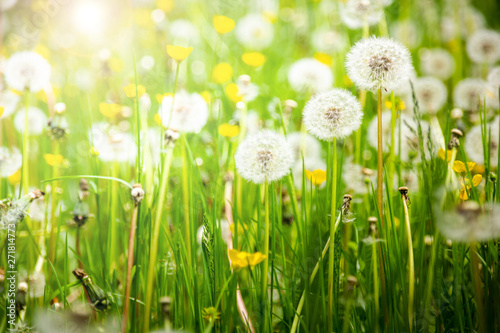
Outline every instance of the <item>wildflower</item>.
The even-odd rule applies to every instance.
[[[449,150],[445,151],[444,149],[440,148],[438,151],[438,157],[443,160],[445,160],[445,156],[447,162],[450,162],[452,155],[452,150]]]
[[[15,225],[19,224],[25,217],[28,209],[33,201],[42,197],[45,193],[39,190],[36,190],[29,193],[5,207],[0,207],[0,228],[6,228],[10,225],[14,224]]]
[[[347,56],[346,66],[349,77],[360,89],[375,91],[378,89],[394,90],[407,81],[412,73],[413,67],[411,63],[411,56],[407,48],[400,43],[391,39],[383,37],[379,38],[373,36],[372,38],[364,39],[355,44]]]
[[[113,118],[120,113],[122,108],[119,104],[109,103],[104,103],[104,102],[99,104],[99,110],[105,117],[109,118]]]
[[[22,166],[22,155],[19,150],[15,147],[9,147],[11,148],[4,147],[0,147],[0,177],[2,178],[11,176],[17,172]]]
[[[243,100],[242,96],[240,94],[239,96],[238,88],[237,84],[233,83],[229,83],[231,84],[226,85],[225,90],[226,94],[229,99],[235,103],[237,103]]]
[[[450,52],[445,49],[439,48],[434,48],[430,49],[421,49],[419,52],[420,65],[420,69],[423,75],[432,76],[436,77],[442,80],[446,80],[450,78],[453,73],[455,69],[455,62],[453,57]]]
[[[189,56],[193,49],[193,47],[186,47],[178,46],[168,45],[166,46],[167,54],[171,57],[178,63],[182,62],[184,60]]]
[[[305,175],[308,180],[316,186],[320,186],[322,183],[326,181],[326,170],[317,169],[313,171],[307,170],[305,171]]]
[[[232,19],[228,17],[221,15],[214,15],[213,18],[213,24],[216,31],[220,34],[225,34],[233,30],[235,26],[235,21]]]
[[[4,74],[6,82],[11,88],[21,92],[27,90],[33,92],[37,92],[44,88],[49,83],[51,72],[50,64],[40,55],[34,52],[26,51],[15,53],[8,59],[5,65]]]
[[[64,159],[64,158],[62,155],[58,154],[44,154],[44,158],[47,164],[51,166],[59,166],[63,163]]]
[[[252,268],[266,259],[266,256],[260,252],[250,253],[233,249],[228,249],[228,253],[232,268],[236,271],[247,267]]]
[[[361,105],[355,96],[350,92],[343,89],[335,88],[335,89],[317,95],[307,102],[303,112],[303,117],[304,125],[308,132],[312,134],[321,140],[331,141],[335,138],[343,138],[349,136],[360,127],[362,120],[363,114]]]
[[[339,32],[323,28],[321,28],[314,31],[312,35],[312,44],[315,50],[327,54],[335,53],[341,51],[345,48],[346,44],[345,39]]]
[[[288,142],[292,148],[294,155],[295,160],[302,162],[302,158],[307,159],[316,159],[320,158],[321,152],[321,144],[312,136],[306,133],[300,132],[294,132],[288,134],[286,138]]]
[[[259,184],[264,183],[266,180],[271,182],[278,180],[286,175],[290,172],[290,168],[293,162],[293,152],[289,144],[283,136],[271,130],[263,130],[257,134],[248,136],[240,145],[235,155],[236,168],[242,177],[247,180]]]
[[[487,78],[488,83],[491,87],[493,91],[497,91],[497,93],[500,86],[500,66],[499,66],[492,68],[489,72]]]
[[[91,154],[95,156],[96,153],[98,153],[97,157],[105,162],[109,162],[113,161],[120,162],[128,162],[132,165],[135,161],[137,152],[136,144],[131,134],[123,131],[117,127],[101,122],[92,124],[91,131],[94,145],[91,149]]]
[[[135,84],[129,84],[123,88],[127,97],[131,98],[135,98],[136,96],[136,92],[137,90],[137,95],[140,97],[146,93],[146,89],[145,87],[141,85],[137,85],[137,88]]]
[[[346,2],[341,4],[341,17],[344,24],[348,27],[352,29],[357,29],[363,27],[364,23],[370,26],[379,22],[382,17],[383,13],[383,8],[377,1],[369,0],[347,0]]]
[[[343,167],[342,178],[347,188],[355,193],[361,194],[365,194],[371,191],[371,184],[376,184],[377,175],[375,171],[358,164],[356,164],[351,161],[347,161]]]
[[[441,109],[447,100],[447,89],[445,85],[439,79],[432,77],[422,77],[415,80],[414,85],[415,95],[419,106],[421,111],[427,112],[431,114],[434,114]]]
[[[0,119],[5,118],[9,116],[15,112],[18,104],[20,100],[20,96],[17,94],[9,90],[5,90],[0,93]]]
[[[38,135],[44,132],[47,121],[47,117],[44,112],[40,109],[36,107],[28,107],[28,131],[29,135]],[[23,109],[16,113],[14,120],[14,125],[18,132],[24,133],[25,127],[25,123],[26,111]]]
[[[207,308],[203,308],[202,313],[203,318],[207,320],[209,322],[213,322],[219,319],[220,317],[220,312],[214,307],[209,307]]]
[[[451,150],[451,149],[459,147],[460,145],[459,139],[463,136],[463,134],[460,130],[456,129],[452,129],[451,132],[451,138],[448,144],[448,149]],[[444,160],[444,157],[443,158]]]
[[[478,125],[471,128],[467,134],[465,138],[464,149],[469,159],[478,163],[483,164],[485,163],[484,157],[484,153],[481,129],[481,125]],[[487,134],[486,139],[489,144],[489,162],[492,167],[496,167],[498,163],[499,129],[498,118],[495,118],[487,127]],[[491,130],[491,136],[489,134]]]
[[[274,34],[274,30],[272,24],[260,14],[249,14],[239,20],[236,26],[236,30],[235,31],[237,40],[244,46],[249,49],[257,50],[258,51],[267,48],[272,42]]]
[[[500,213],[500,206],[497,204],[491,206],[491,208],[483,211],[480,205],[474,201],[463,201],[456,207],[450,210],[445,210],[435,207],[437,225],[442,234],[449,239],[459,242],[484,241],[492,240],[500,237],[500,220],[498,217]]]
[[[484,99],[486,92],[486,81],[479,79],[471,78],[467,78],[462,80],[456,85],[454,89],[453,100],[455,106],[473,112],[477,111],[479,106],[484,104]]]
[[[142,187],[142,185],[137,183],[138,184],[134,184],[132,189],[131,191],[131,195],[134,202],[136,206],[139,205],[142,200],[143,200],[145,193]]]
[[[171,128],[181,132],[191,132],[198,133],[205,125],[208,119],[208,107],[206,102],[200,94],[196,93],[192,93],[190,94],[185,91],[181,91],[175,95],[175,100],[173,96],[164,97],[160,106],[158,113],[162,121],[163,126]],[[174,99],[174,104],[172,109],[172,100]]]
[[[238,125],[233,125],[225,123],[223,124],[221,124],[218,128],[218,133],[222,136],[230,138],[232,138],[238,135],[240,130]]]
[[[74,207],[72,212],[74,225],[75,223],[77,227],[81,227],[87,222],[89,217],[90,217],[89,208],[88,202],[87,202],[85,197],[80,197],[82,198],[78,198],[78,200]],[[72,224],[69,225],[72,226]]]
[[[313,58],[303,58],[293,63],[288,72],[288,81],[293,90],[300,93],[310,93],[312,94],[329,90],[333,84],[333,76],[332,72],[328,66]]]
[[[93,282],[91,278],[87,275],[83,269],[77,268],[72,272],[75,277],[81,282],[83,286],[86,291],[89,298],[90,304],[95,310],[100,312],[108,309],[110,305],[105,293],[102,289]]]
[[[295,188],[302,189],[304,177],[310,181],[316,186],[312,179],[314,171],[319,170],[326,170],[326,163],[319,157],[313,157],[301,159],[297,160],[292,168],[292,172],[294,181]],[[327,183],[322,182],[317,184],[322,189]],[[321,177],[318,171],[318,177],[316,180],[320,181]],[[311,188],[306,183],[306,189]],[[310,177],[308,175],[309,172],[311,172]],[[315,170],[312,172],[309,170]]]
[[[242,60],[248,65],[257,68],[257,67],[261,67],[266,61],[266,56],[259,52],[247,52],[242,55]]]
[[[215,83],[222,84],[227,82],[232,79],[233,74],[233,70],[230,64],[226,63],[218,63],[214,68],[212,72],[212,78]]]
[[[474,62],[482,64],[487,63],[493,64],[500,60],[500,35],[498,32],[491,30],[478,30],[469,37],[467,41],[466,49],[470,59]]]
[[[477,163],[471,162],[467,162],[467,165],[460,161],[455,161],[452,167],[454,171],[460,175],[459,179],[462,186],[461,191],[460,189],[459,195],[462,200],[468,200],[468,193],[472,187],[470,182],[468,178],[468,172],[472,173]],[[472,179],[472,184],[474,187],[479,185],[482,180],[482,176],[479,174],[475,174]]]

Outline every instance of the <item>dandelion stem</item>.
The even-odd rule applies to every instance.
[[[267,295],[268,274],[269,256],[269,237],[270,229],[269,224],[270,226],[269,207],[269,183],[267,178],[264,185],[264,191],[265,191],[264,195],[265,213],[265,222],[264,245],[264,254],[266,257],[264,261],[262,273],[262,297],[266,311],[264,315],[264,323],[263,327],[266,327],[267,319],[267,302],[268,304]]]
[[[407,198],[406,194],[402,195],[405,218],[406,229],[408,240],[408,250],[409,278],[409,285],[408,308],[408,316],[410,333],[412,332],[413,328],[413,310],[415,281],[414,270],[414,258],[413,251],[411,230],[408,209],[408,205]]]
[[[381,226],[383,226],[383,157],[382,134],[382,92],[380,87],[378,91],[377,116],[378,115],[378,158],[377,163],[378,161],[377,172],[377,200]]]
[[[191,240],[190,236],[191,232],[190,218],[189,199],[189,190],[188,167],[187,162],[188,160],[186,150],[186,138],[184,133],[181,139],[181,152],[183,161],[182,172],[182,183],[183,205],[183,209],[185,224],[185,243],[187,250],[187,256],[190,263],[192,258],[191,251]]]
[[[328,283],[328,324],[329,332],[333,331],[333,298],[334,271],[335,239],[336,225],[335,221],[336,205],[336,198],[337,176],[337,147],[336,138],[334,138],[333,141],[332,174],[332,179],[331,183],[332,187],[331,206],[330,234],[330,238],[333,243],[329,250],[329,260]]]
[[[480,266],[479,255],[477,251],[477,245],[475,241],[470,242],[470,252],[472,269],[474,289],[475,293],[478,321],[479,327],[478,332],[482,333],[486,332],[486,322],[484,314],[485,314],[483,300],[483,293],[481,285],[481,274],[479,268]]]
[[[25,90],[24,96],[25,118],[23,137],[23,143],[22,166],[22,180],[24,193],[27,194],[29,186],[29,120],[28,116],[29,106],[29,92]],[[19,198],[21,195],[21,188],[19,191]]]
[[[145,307],[143,331],[148,333],[149,329],[150,313],[152,296],[154,287],[155,273],[154,271],[155,267],[158,250],[158,240],[160,232],[160,227],[162,218],[162,214],[167,191],[169,172],[173,154],[173,147],[170,147],[165,155],[163,163],[163,168],[156,214],[153,226],[150,255],[148,268],[146,297],[145,300]],[[168,237],[169,235],[169,227],[165,228]]]
[[[128,260],[127,264],[126,287],[124,301],[123,319],[122,320],[121,332],[125,333],[127,329],[128,313],[129,305],[130,301],[131,281],[132,270],[134,262],[134,249],[135,235],[137,220],[139,205],[135,205],[132,214],[130,229],[128,247]]]
[[[379,256],[375,254],[377,254],[377,248],[375,240],[375,232],[372,235],[372,262],[373,286],[374,300],[375,316],[375,320],[374,324],[376,333],[380,331],[379,324],[379,315],[380,311],[379,300],[379,289],[378,280],[379,282],[378,273],[377,260]]]

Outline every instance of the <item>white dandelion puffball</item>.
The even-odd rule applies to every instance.
[[[486,94],[487,88],[487,82],[481,79],[467,78],[462,80],[455,86],[453,96],[453,101],[455,106],[466,110],[474,112],[478,110],[479,105],[483,105]]]
[[[500,219],[497,217],[500,216],[500,205],[495,204],[483,213],[479,204],[473,201],[466,201],[460,203],[456,208],[450,211],[442,211],[439,207],[435,207],[437,226],[441,233],[449,239],[459,242],[484,241],[492,240],[500,237]]]
[[[36,107],[28,107],[28,131],[29,135],[38,135],[42,133],[47,127],[47,123],[48,119],[44,112],[40,109]],[[25,120],[26,112],[24,108],[17,112],[14,118],[14,125],[18,132],[24,133],[25,127]]]
[[[121,131],[117,126],[111,126],[107,123],[103,122],[99,122],[92,125],[91,132],[93,141],[92,144],[99,153],[98,158],[104,162],[127,162],[132,165],[135,163],[137,152],[137,146],[133,136],[130,133]]]
[[[365,194],[371,191],[371,184],[375,186],[377,178],[377,174],[376,170],[369,169],[362,166],[351,161],[347,161],[344,165],[342,174],[342,178],[348,190],[360,194]]]
[[[307,159],[319,159],[321,154],[321,144],[312,136],[306,133],[302,132],[295,132],[287,134],[286,138],[292,149],[294,154],[294,159],[302,162],[302,158]]]
[[[310,93],[312,94],[329,90],[332,86],[334,81],[332,71],[328,66],[313,58],[303,58],[293,63],[288,72],[288,81],[293,90],[300,93]]]
[[[251,81],[251,80],[250,76],[246,75],[242,75],[237,79],[238,95],[240,95],[245,102],[250,102],[254,100],[259,94],[259,87]]]
[[[8,60],[5,65],[4,74],[7,84],[13,89],[20,91],[30,90],[32,92],[37,92],[44,88],[49,83],[51,72],[51,65],[42,56],[37,53],[28,51],[14,53]]]
[[[303,177],[305,178],[305,170],[314,171],[318,169],[326,171],[327,167],[326,163],[321,158],[317,157],[318,158],[308,158],[307,160],[305,157],[303,162],[302,159],[296,161],[292,168],[292,172],[294,181],[295,188],[302,189]],[[306,189],[310,189],[310,184],[306,177]],[[320,188],[324,188],[326,186],[326,182],[323,182],[320,186]]]
[[[478,125],[471,128],[466,134],[465,138],[464,149],[467,155],[469,160],[484,165],[484,154],[482,136],[481,129],[481,125]],[[491,131],[491,137],[486,139],[490,142],[490,163],[492,167],[496,167],[498,163],[499,129],[498,118],[495,118],[492,122],[488,124],[487,128],[488,132]]]
[[[191,46],[199,44],[200,40],[200,33],[197,26],[190,21],[185,19],[178,19],[171,22],[169,26],[169,32],[172,40],[173,45],[187,46]]]
[[[8,148],[6,147],[0,147],[0,177],[8,177],[12,175],[20,169],[22,165],[22,155],[19,150],[15,147]]]
[[[303,111],[303,119],[304,125],[308,132],[315,136],[320,140],[331,141],[335,138],[344,138],[352,134],[353,132],[358,130],[362,122],[363,114],[361,104],[351,92],[343,89],[335,88],[336,89],[316,95],[308,101]]]
[[[467,41],[466,49],[469,57],[473,62],[482,64],[483,63],[494,63],[500,60],[500,34],[492,30],[478,30],[469,37]]]
[[[355,44],[347,56],[346,67],[350,79],[357,85],[359,89],[374,91],[383,88],[389,91],[395,90],[397,88],[408,80],[413,70],[411,56],[407,48],[401,43],[386,37],[372,37],[360,41]]]
[[[269,130],[263,130],[257,134],[249,136],[240,144],[235,155],[235,165],[240,175],[245,179],[253,182],[260,185],[266,181],[272,182],[280,179],[288,174],[294,160],[292,149],[284,136],[273,131]]]
[[[327,54],[341,51],[346,47],[346,42],[344,36],[338,32],[324,28],[322,28],[314,31],[312,35],[312,44],[315,49],[320,52],[327,53]]]
[[[163,125],[181,132],[188,132],[199,133],[206,123],[209,115],[207,103],[199,93],[188,93],[185,91],[180,91],[175,97],[173,111],[172,108],[172,104],[173,96],[165,96],[159,109],[159,114],[162,120]]]
[[[402,42],[407,46],[412,49],[417,48],[421,43],[422,39],[422,35],[417,26],[411,21],[407,19],[406,20],[393,22],[390,27],[390,34],[393,38]]]
[[[419,51],[420,69],[422,74],[428,76],[434,76],[440,79],[445,80],[449,79],[454,72],[455,68],[455,62],[453,57],[450,52],[445,49],[439,48],[433,48],[431,49],[422,49]]]
[[[263,16],[259,14],[248,14],[248,15],[240,19],[236,25],[235,32],[237,40],[246,48],[256,50],[261,50],[267,48],[272,42],[274,34],[274,29],[271,23]]]
[[[342,5],[340,9],[341,18],[344,24],[351,29],[357,29],[362,28],[365,22],[370,26],[378,23],[383,15],[383,7],[378,1],[368,0],[349,0],[345,3],[341,3]]]
[[[422,77],[415,80],[414,85],[414,89],[416,98],[418,102],[420,110],[432,114],[434,114],[441,109],[447,100],[447,89],[443,82],[436,78],[432,77]]]
[[[6,90],[0,93],[0,107],[4,108],[3,113],[0,117],[1,120],[1,118],[5,118],[13,114],[20,100],[20,96],[17,94],[9,90]]]
[[[498,66],[493,68],[489,71],[487,78],[488,84],[491,86],[492,90],[496,91],[497,94],[500,87],[500,66]]]

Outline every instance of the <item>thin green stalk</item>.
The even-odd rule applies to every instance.
[[[264,189],[265,219],[264,247],[264,254],[266,257],[263,262],[262,279],[262,298],[264,302],[264,306],[266,310],[264,313],[264,323],[263,327],[267,327],[266,322],[267,324],[267,311],[268,305],[267,307],[268,302],[267,293],[268,275],[269,255],[269,236],[270,232],[269,201],[269,183],[267,178],[264,185]]]
[[[159,238],[162,215],[168,184],[169,171],[173,156],[173,147],[170,147],[164,158],[163,165],[163,170],[157,207],[153,228],[150,250],[150,254],[146,287],[145,309],[143,331],[148,333],[149,329],[150,315],[152,296],[154,287],[156,259],[158,252],[158,238]],[[168,225],[165,229],[168,236],[170,235]]]
[[[374,301],[375,315],[374,319],[375,331],[376,333],[380,331],[379,324],[379,316],[380,312],[379,299],[379,289],[378,280],[379,282],[378,273],[377,260],[379,256],[375,254],[377,254],[377,246],[375,240],[375,235],[373,232],[372,237],[372,263],[373,285]]]
[[[183,205],[183,210],[185,225],[185,246],[186,244],[188,262],[191,263],[192,258],[191,241],[191,231],[190,218],[189,195],[189,188],[188,165],[188,160],[186,150],[186,138],[185,134],[182,134],[181,143],[181,152],[183,161],[182,170],[182,183]]]
[[[378,153],[377,158],[378,156],[377,163],[377,200],[380,218],[380,223],[383,227],[383,154],[382,133],[383,135],[382,128],[382,92],[380,87],[378,90],[377,112],[378,116]]]
[[[28,116],[29,106],[29,92],[25,90],[24,95],[25,119],[24,125],[23,140],[22,168],[22,187],[25,194],[30,193],[28,192],[29,186],[29,120]],[[21,189],[19,192],[19,196],[21,196]]]
[[[137,183],[141,183],[142,170],[141,159],[141,140],[140,136],[141,130],[141,119],[139,109],[138,83],[137,73],[136,62],[135,52],[133,51],[134,70],[135,92],[134,105],[136,116],[136,125],[137,147],[136,167],[137,177]]]
[[[409,275],[409,285],[408,308],[408,316],[410,333],[412,332],[413,328],[413,319],[414,297],[415,280],[414,265],[414,258],[413,251],[411,230],[408,210],[408,206],[407,187],[405,191],[400,189],[402,196],[405,218],[406,230],[407,234],[408,248],[409,254],[408,252]]]
[[[330,232],[330,239],[333,244],[330,248],[329,255],[328,285],[328,324],[329,332],[333,332],[333,312],[334,302],[333,295],[334,273],[335,237],[335,233],[336,229],[335,226],[336,204],[337,173],[337,145],[336,138],[334,138],[333,141],[332,174],[331,188],[331,209]]]
[[[470,242],[470,251],[472,270],[474,290],[475,293],[477,312],[479,328],[478,331],[482,333],[487,332],[486,328],[485,311],[483,300],[483,293],[481,285],[481,274],[479,268],[480,265],[479,254],[477,251],[477,245],[475,241]]]

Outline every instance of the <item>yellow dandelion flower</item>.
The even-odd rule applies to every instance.
[[[162,103],[164,98],[170,96],[174,95],[171,93],[166,93],[164,94],[156,94],[155,99],[156,97],[157,102],[160,104]]]
[[[443,160],[445,160],[445,155],[448,163],[451,159],[452,155],[452,150],[447,150],[447,153],[444,149],[440,148],[438,151],[438,157],[442,159]]]
[[[230,138],[237,136],[239,133],[239,126],[237,125],[232,125],[227,123],[223,123],[225,124],[221,124],[218,128],[219,135]]]
[[[345,83],[346,87],[351,88],[353,85],[353,83],[349,77],[350,76],[344,75],[344,85]]]
[[[125,92],[128,97],[132,98],[136,97],[136,85],[134,84],[129,84],[123,88]],[[138,85],[137,88],[137,93],[139,97],[146,93],[146,89],[144,86],[140,85]]]
[[[91,146],[90,151],[91,156],[94,156],[95,157],[99,155],[100,154],[98,150],[94,147],[92,147]]]
[[[159,114],[158,113],[154,115],[153,119],[159,126],[163,126],[161,118]]]
[[[453,165],[453,170],[458,173],[464,175],[462,174],[467,174],[468,171],[472,172],[476,164],[477,163],[471,162],[467,162],[467,168],[466,170],[465,164],[461,161],[455,161]]]
[[[272,11],[263,11],[262,14],[270,23],[274,23],[276,22],[278,17],[276,13]]]
[[[189,56],[193,49],[193,47],[186,47],[170,45],[167,45],[166,48],[167,54],[179,63],[186,59]]]
[[[265,63],[267,59],[266,56],[259,52],[247,52],[242,55],[242,60],[248,65],[254,67],[260,67]]]
[[[328,66],[331,66],[333,61],[332,57],[329,55],[325,53],[320,52],[316,52],[313,57],[322,63]]]
[[[211,95],[210,92],[206,91],[201,92],[200,94],[204,100],[205,100],[207,104],[209,104],[211,99]]]
[[[242,97],[243,96],[239,95],[239,91],[237,85],[234,83],[230,83],[225,87],[225,91],[228,98],[235,103],[242,101]]]
[[[233,70],[230,64],[226,63],[218,63],[214,68],[212,72],[212,78],[215,83],[222,84],[227,82],[232,78],[233,74]]]
[[[121,106],[117,104],[107,103],[102,102],[102,103],[99,104],[99,109],[100,111],[105,117],[110,118],[114,118],[121,110]]]
[[[43,154],[44,158],[47,164],[51,166],[59,166],[64,162],[64,158],[62,155],[58,154]]]
[[[21,179],[21,169],[15,172],[15,173],[8,177],[8,180],[11,185],[15,185],[20,183]]]
[[[253,253],[253,254],[242,251],[240,251],[233,249],[229,249],[228,254],[231,261],[232,266],[234,270],[239,270],[246,267],[253,268],[253,267],[266,259],[266,255],[259,252]]]
[[[156,3],[157,8],[162,10],[167,13],[171,12],[174,7],[175,7],[175,3],[174,0],[157,0]]]
[[[482,175],[478,174],[477,174],[473,176],[472,180],[472,187],[471,185],[469,179],[465,177],[460,177],[460,182],[462,186],[462,187],[459,192],[459,197],[463,200],[468,200],[469,196],[468,194],[472,188],[473,185],[475,187],[479,185],[481,183],[482,179]]]
[[[213,18],[213,24],[216,31],[220,34],[224,34],[229,32],[233,30],[235,26],[235,21],[232,19],[228,17],[221,15],[214,15]]]
[[[5,110],[5,108],[4,107],[0,106],[0,116],[1,118],[3,114]]]
[[[308,180],[312,182],[315,186],[320,186],[325,180],[326,182],[326,171],[319,169],[317,169],[311,172],[310,170],[305,170],[305,175]]]

